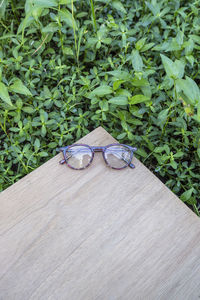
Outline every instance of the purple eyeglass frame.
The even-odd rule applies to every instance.
[[[86,144],[74,144],[63,147],[56,149],[58,151],[63,153],[64,159],[63,159],[58,163],[62,164],[66,163],[69,168],[76,170],[81,170],[85,169],[90,166],[93,160],[95,151],[96,152],[102,152],[102,155],[105,162],[109,167],[113,169],[120,170],[125,168],[129,166],[130,168],[134,169],[135,167],[135,165],[131,163],[133,156],[134,152],[138,150],[137,149],[136,147],[132,147],[128,145],[116,143],[112,144],[111,144],[104,146],[90,146]],[[73,167],[67,162],[66,155],[67,150],[75,146],[84,146],[88,147],[91,151],[92,152],[92,156],[90,161],[85,167],[81,168],[75,168]],[[124,146],[124,147],[129,149],[129,151],[131,151],[130,155],[130,159],[127,163],[126,161],[126,165],[120,168],[117,168],[110,166],[105,157],[105,152],[107,148],[111,147],[112,146]]]

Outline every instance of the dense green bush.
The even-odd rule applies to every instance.
[[[1,169],[0,188],[4,189],[40,165],[54,155],[57,146],[70,144],[100,125],[121,142],[127,143],[138,147],[137,157],[198,214],[200,187],[200,92],[198,86],[200,79],[198,61],[200,57],[200,20],[198,16],[200,1],[156,0],[147,1],[117,0],[75,0],[0,0],[0,126],[1,146],[0,153]]]

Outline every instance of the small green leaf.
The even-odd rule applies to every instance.
[[[189,35],[190,38],[194,40],[192,41],[194,41],[199,44],[200,44],[200,36],[198,35],[199,36],[195,35]]]
[[[7,0],[3,0],[1,1],[0,2],[0,18],[4,18],[5,16],[6,7],[8,3],[8,1]]]
[[[63,9],[59,11],[58,14],[58,15],[61,19],[61,21],[65,22],[68,26],[72,28],[75,27],[76,30],[77,28],[75,20],[73,20],[72,15],[67,9]]]
[[[42,124],[41,132],[41,136],[44,137],[45,136],[47,131],[45,126],[43,125]]]
[[[131,55],[132,65],[135,71],[137,72],[141,72],[143,68],[143,62],[138,50],[133,50]]]
[[[135,46],[135,47],[138,51],[144,46],[146,39],[147,38],[143,38],[138,41],[137,42]]]
[[[47,8],[54,7],[58,6],[58,4],[56,0],[34,0],[34,5],[38,7],[42,7]]]
[[[59,28],[57,24],[52,22],[53,23],[48,24],[47,26],[42,28],[42,32],[46,33],[51,32],[49,33],[53,33],[59,30]]]
[[[140,49],[140,52],[144,52],[148,50],[154,46],[156,44],[154,43],[149,43],[145,45]]]
[[[199,88],[196,83],[195,81],[188,77],[186,77],[186,80],[182,79],[177,80],[176,83],[178,89],[183,91],[183,92],[188,99],[189,100],[189,104],[195,104],[196,102],[200,102],[200,92]]]
[[[90,94],[95,95],[100,97],[106,95],[111,94],[113,91],[111,87],[107,85],[103,85],[101,86],[100,86],[93,90]]]
[[[24,85],[20,79],[18,79],[9,87],[9,91],[10,89],[13,93],[14,92],[22,94],[29,96],[33,96],[32,95],[28,88]]]
[[[126,11],[123,5],[120,1],[116,0],[112,1],[111,0],[112,5],[115,9],[120,11],[124,13],[126,13]]]
[[[172,60],[165,56],[161,54],[161,57],[163,65],[168,76],[174,78],[174,79],[181,78],[183,77],[184,73],[184,65],[182,61],[178,60],[177,59],[174,63]]]
[[[130,96],[131,98],[131,94],[129,90],[123,89],[118,89],[116,92],[116,96],[125,96],[129,98]]]
[[[148,86],[149,84],[148,80],[143,78],[140,79],[136,77],[134,77],[131,82],[133,86],[140,87],[144,86]]]
[[[184,153],[181,151],[179,151],[172,156],[175,158],[179,158],[184,156]]]
[[[34,147],[36,151],[37,150],[40,148],[40,141],[37,137],[34,143]]]
[[[31,114],[35,112],[35,109],[33,107],[25,106],[27,107],[23,107],[22,110],[27,113]]]
[[[129,104],[136,104],[148,101],[150,100],[150,98],[144,95],[140,94],[138,95],[134,95],[136,96],[131,97],[129,102],[131,103]]]
[[[120,134],[117,136],[117,139],[122,139],[126,136],[126,132],[124,132]]]
[[[177,163],[173,160],[171,160],[170,165],[171,165],[173,169],[177,169]]]
[[[13,105],[12,103],[8,92],[8,88],[1,82],[0,83],[0,98],[6,103],[12,106]]]
[[[200,123],[200,100],[197,105],[197,118]]]
[[[137,153],[139,155],[145,158],[148,156],[148,155],[144,149],[140,148],[138,148]]]
[[[178,78],[182,78],[184,74],[184,67],[185,67],[183,63],[179,60],[175,60],[175,62],[173,64],[174,69],[175,69],[174,73],[177,79]]]
[[[114,70],[116,71],[110,71],[106,73],[109,74],[115,77],[120,80],[128,81],[132,79],[132,77],[128,72],[119,70]]]
[[[181,200],[185,202],[186,201],[190,200],[191,197],[193,192],[194,188],[190,188],[190,189],[186,191],[183,193],[182,194],[180,197]]]
[[[164,151],[165,151],[165,150],[164,146],[160,147],[156,147],[154,150],[155,153],[160,153]]]
[[[157,119],[158,119],[157,124],[158,125],[162,127],[163,127],[163,126],[165,123],[168,117],[169,108],[168,110],[168,108],[163,110],[158,114]]]
[[[125,80],[116,80],[113,84],[113,89],[116,90],[117,90],[124,81]]]
[[[103,43],[107,45],[111,44],[112,43],[112,39],[110,38],[105,38],[102,40],[102,44]]]
[[[110,99],[109,100],[108,102],[112,104],[119,105],[127,105],[128,103],[127,97],[125,96],[116,96],[118,97],[114,97]]]
[[[40,157],[47,157],[49,154],[46,152],[43,151],[38,154]]]
[[[200,160],[200,147],[199,149],[198,147],[197,152],[199,158]]]
[[[64,47],[63,49],[63,53],[66,55],[74,55],[72,49],[68,47]]]
[[[164,68],[166,72],[169,77],[173,77],[176,78],[176,71],[173,61],[164,55],[161,54],[161,57]]]

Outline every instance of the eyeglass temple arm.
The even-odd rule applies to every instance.
[[[56,152],[64,152],[62,151],[66,148],[63,147],[61,148],[56,148]],[[63,164],[66,163],[65,159],[63,159],[59,161],[59,164]]]

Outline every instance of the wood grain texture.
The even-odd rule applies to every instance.
[[[135,169],[128,168],[118,171],[108,168],[105,164],[100,153],[96,153],[93,163],[88,169],[81,171],[70,170],[66,165],[57,164],[63,154],[59,154],[0,194],[0,299],[4,300],[17,299],[55,299],[84,300],[97,299],[106,300],[127,299],[154,300],[158,299],[187,300],[200,299],[200,219],[190,210],[141,163],[134,157]],[[92,145],[105,145],[115,141],[101,126],[79,141]]]

